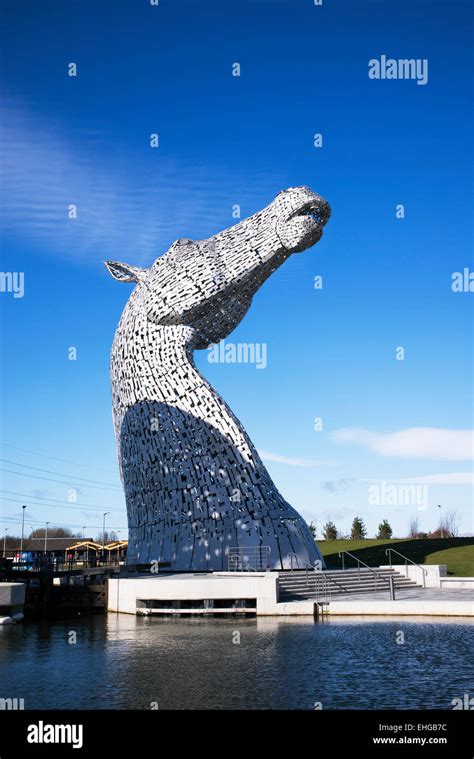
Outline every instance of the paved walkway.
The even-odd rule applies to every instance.
[[[378,592],[335,596],[331,599],[328,610],[330,615],[354,616],[359,615],[412,616],[474,617],[474,591],[461,589],[427,588],[396,589],[395,600],[391,601],[388,593],[384,591]]]
[[[404,589],[398,588],[395,594],[395,604],[398,600],[403,601],[418,601],[416,600],[441,602],[452,601],[460,601],[468,603],[474,603],[474,590],[465,589],[417,588],[410,588]],[[390,600],[388,589],[387,591],[383,591],[363,593],[359,593],[333,596],[331,603],[335,603],[341,601],[385,601]]]

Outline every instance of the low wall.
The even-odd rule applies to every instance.
[[[440,588],[442,578],[446,577],[447,573],[447,565],[423,565],[423,569],[416,565],[406,564],[397,565],[392,564],[391,568],[420,585],[423,586],[423,577],[425,581],[425,587]],[[379,569],[389,569],[390,565],[382,565]]]
[[[463,589],[474,590],[474,577],[459,577],[453,576],[451,577],[442,577],[440,581],[440,587],[447,589]]]
[[[415,599],[406,599],[400,594],[395,601],[370,599],[353,601],[332,601],[329,606],[328,613],[330,617],[337,616],[367,616],[400,617],[404,616],[413,617],[474,617],[474,602],[463,600],[427,599],[426,601],[419,597]]]
[[[0,607],[14,607],[23,606],[25,601],[25,583],[18,583],[0,582]]]
[[[25,583],[16,583],[0,582],[0,626],[23,620],[23,610],[25,599]]]

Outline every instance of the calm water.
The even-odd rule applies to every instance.
[[[403,619],[332,621],[317,624],[311,619],[222,619],[150,619],[114,614],[106,616],[80,617],[58,622],[32,622],[0,628],[0,697],[25,698],[25,708],[150,709],[150,702],[158,702],[160,709],[311,709],[320,701],[325,709],[451,708],[451,699],[473,692],[473,621],[412,622]],[[77,632],[77,644],[68,644],[69,631]],[[400,630],[404,633],[405,643],[398,644]],[[232,643],[236,632],[240,634],[240,644]]]

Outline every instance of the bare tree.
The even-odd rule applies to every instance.
[[[67,538],[75,536],[73,532],[69,529],[60,527],[53,527],[48,529],[48,537],[53,538]],[[38,528],[31,531],[30,535],[30,539],[35,538],[43,538],[46,533],[46,528]]]
[[[104,539],[105,543],[116,541],[118,540],[118,535],[115,531],[111,530],[113,531],[106,531],[105,534],[102,531],[99,533],[97,535],[96,541],[101,544]]]
[[[444,537],[457,537],[459,533],[459,515],[457,511],[453,509],[449,510],[451,511],[446,512],[440,520],[439,530]]]
[[[440,519],[437,528],[428,534],[430,538],[448,538],[457,537],[459,534],[459,516],[456,510],[453,509],[440,515]]]
[[[419,521],[418,516],[413,516],[410,520],[408,537],[411,538],[417,538],[417,537],[419,533]]]

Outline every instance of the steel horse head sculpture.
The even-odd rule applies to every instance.
[[[227,405],[193,365],[193,350],[204,349],[228,336],[245,316],[259,287],[292,254],[307,249],[319,240],[330,213],[328,202],[305,186],[284,190],[262,211],[206,240],[179,239],[147,269],[111,261],[105,263],[111,275],[118,281],[136,283],[115,333],[111,356],[111,375],[114,421],[121,474],[126,498],[129,529],[128,563],[169,562],[175,570],[226,570],[228,549],[269,546],[269,567],[276,569],[288,568],[297,559],[300,567],[322,558],[304,521],[279,493],[246,432]]]

